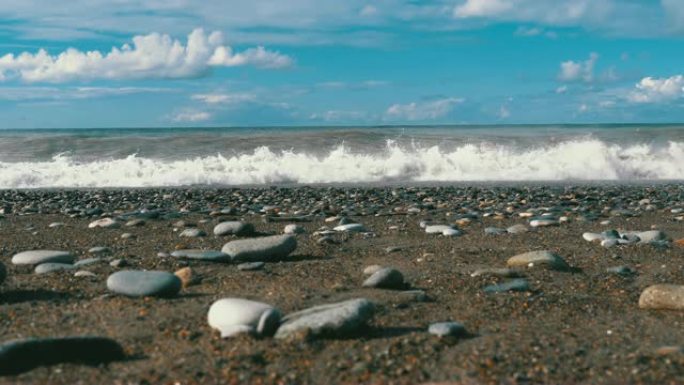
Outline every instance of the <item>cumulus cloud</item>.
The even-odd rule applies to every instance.
[[[186,122],[202,122],[211,119],[211,114],[207,112],[197,111],[191,111],[189,112],[180,112],[173,116],[172,120],[179,123]]]
[[[414,102],[407,104],[395,104],[386,109],[385,117],[391,120],[406,120],[410,121],[431,120],[437,119],[443,117],[453,110],[454,107],[464,101],[464,99],[450,97],[452,98],[447,98],[418,103]]]
[[[600,56],[596,53],[591,53],[588,59],[582,62],[568,61],[562,62],[560,65],[560,71],[558,76],[559,80],[569,82],[581,81],[586,82],[592,82],[594,79],[594,70],[596,62]]]
[[[58,83],[70,81],[87,81],[101,79],[185,78],[199,77],[208,73],[212,67],[223,66],[227,67],[251,65],[260,68],[281,68],[290,66],[293,62],[290,57],[261,47],[251,48],[244,51],[235,53],[231,47],[223,45],[223,35],[219,32],[206,33],[201,29],[195,29],[188,36],[186,44],[165,34],[154,33],[132,37],[132,45],[125,44],[119,48],[115,47],[108,53],[97,51],[81,51],[74,48],[70,48],[56,55],[50,55],[46,50],[41,49],[35,53],[23,52],[17,55],[9,54],[0,57],[0,81],[16,77],[26,82],[41,82]]]
[[[634,90],[627,95],[627,100],[637,103],[647,103],[668,102],[679,98],[684,95],[684,76],[680,75],[676,75],[668,78],[660,78],[646,77],[636,84]]]

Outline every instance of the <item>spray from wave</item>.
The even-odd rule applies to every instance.
[[[27,162],[0,162],[0,188],[84,187],[138,187],[204,185],[312,184],[319,183],[432,182],[489,181],[517,181],[528,180],[549,181],[572,180],[675,180],[684,179],[684,142],[671,142],[661,146],[649,144],[611,144],[597,139],[585,138],[536,147],[520,148],[503,144],[465,144],[445,151],[438,146],[405,148],[391,141],[383,151],[372,153],[356,153],[353,148],[341,145],[320,156],[306,151],[285,150],[275,151],[263,146],[239,155],[227,156],[221,154],[177,160],[145,158],[131,155],[124,158],[92,160],[83,162],[64,154],[56,155],[49,161]]]

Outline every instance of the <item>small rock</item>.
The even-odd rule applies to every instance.
[[[538,218],[530,220],[530,226],[535,228],[538,227],[542,227],[555,226],[559,225],[559,221],[557,219],[547,218]]]
[[[656,349],[655,353],[660,356],[668,356],[673,355],[684,354],[684,347],[680,346],[663,346]]]
[[[74,273],[75,278],[76,277],[97,277],[95,276],[97,275],[92,272],[85,270],[80,270]]]
[[[63,222],[53,222],[48,225],[49,228],[56,228],[61,227],[65,225]]]
[[[428,234],[443,234],[444,231],[453,230],[455,229],[452,226],[448,225],[429,225],[425,227],[425,232]]]
[[[218,236],[231,235],[236,235],[240,236],[253,234],[255,230],[254,226],[250,223],[247,223],[239,221],[227,221],[219,223],[215,226],[213,230],[214,234]]]
[[[208,322],[211,327],[220,331],[222,338],[230,337],[244,333],[256,334],[258,336],[272,336],[278,328],[281,316],[280,311],[268,304],[237,298],[224,298],[213,303],[210,308],[208,314]]]
[[[114,273],[109,276],[107,280],[107,287],[110,291],[127,296],[134,297],[150,296],[167,297],[176,295],[182,287],[182,283],[180,279],[173,274],[162,271],[142,271],[128,270]]]
[[[516,234],[525,233],[529,231],[529,230],[526,225],[521,224],[517,224],[507,228],[507,232],[511,234]]]
[[[345,337],[356,333],[372,318],[375,307],[373,303],[366,299],[353,299],[343,302],[317,306],[287,315],[284,319],[284,323],[277,330],[275,337],[280,339],[295,336],[305,331],[310,337],[336,338]]]
[[[89,224],[87,228],[117,228],[121,226],[120,222],[114,219],[110,218],[104,218],[93,221]]]
[[[123,233],[122,235],[121,233],[121,238],[124,239],[134,239],[137,237],[134,234],[130,233]]]
[[[16,265],[36,265],[49,262],[62,263],[72,263],[74,259],[73,255],[70,253],[65,251],[47,250],[32,250],[30,251],[26,251],[16,254],[12,258],[12,263]]]
[[[129,221],[125,224],[125,226],[132,227],[138,227],[143,226],[146,224],[145,220],[138,218],[137,219],[133,219]]]
[[[103,260],[101,259],[103,258],[95,257],[93,258],[88,258],[75,262],[74,265],[76,267],[80,267],[89,265],[97,263]]]
[[[570,266],[558,255],[549,251],[544,250],[540,251],[532,251],[514,256],[508,259],[507,265],[511,267],[521,267],[544,266],[556,270],[564,271],[570,269]]]
[[[584,240],[591,242],[596,241],[602,241],[604,238],[605,237],[601,234],[589,232],[585,232],[582,236]]]
[[[460,230],[452,228],[450,228],[442,231],[442,235],[447,236],[452,236],[450,237],[459,236],[463,233]]]
[[[636,271],[626,266],[616,266],[614,267],[610,267],[606,269],[606,273],[607,272],[611,274],[615,274],[619,275],[626,276],[632,275],[636,273]]]
[[[471,273],[471,277],[486,276],[494,276],[512,278],[519,277],[519,273],[513,269],[505,268],[483,268],[475,271]]]
[[[34,272],[37,274],[43,274],[56,271],[71,270],[76,268],[73,264],[59,263],[49,262],[47,263],[40,264],[35,267]]]
[[[206,232],[200,229],[196,228],[188,228],[184,230],[178,235],[181,237],[189,237],[193,238],[198,237],[202,237],[207,235]]]
[[[339,225],[333,228],[334,231],[343,232],[365,232],[367,231],[365,227],[361,224],[357,223],[349,223],[347,224]]]
[[[104,247],[101,246],[97,247],[93,247],[88,250],[89,253],[92,254],[107,254],[111,253],[111,251],[108,247]]]
[[[178,258],[184,258],[202,260],[216,262],[225,262],[231,260],[230,256],[220,251],[214,250],[185,249],[181,250],[177,250],[172,252],[170,256]]]
[[[229,255],[232,261],[248,262],[259,261],[271,261],[284,259],[292,252],[296,249],[297,245],[296,237],[292,235],[278,235],[249,239],[237,240],[226,243],[221,250],[224,253]]]
[[[181,281],[182,287],[185,288],[195,284],[199,283],[200,279],[199,278],[190,267],[186,267],[181,269],[174,272],[174,275],[178,277]]]
[[[429,325],[428,329],[428,333],[441,337],[445,337],[450,336],[457,337],[462,336],[466,334],[466,330],[463,324],[455,322],[442,322]]]
[[[368,287],[388,289],[403,289],[405,286],[404,278],[401,272],[395,269],[391,268],[382,268],[375,272],[368,278],[363,282],[363,287]]]
[[[639,307],[645,309],[659,309],[680,310],[684,310],[684,285],[658,284],[646,288],[642,293],[639,299]]]
[[[371,275],[380,270],[384,268],[383,267],[379,265],[371,265],[364,268],[363,273],[365,275]]]

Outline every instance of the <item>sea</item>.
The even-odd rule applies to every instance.
[[[684,181],[684,125],[634,125],[392,126],[370,127],[257,127],[98,129],[0,130],[0,188],[65,188],[215,186],[263,186],[325,184],[395,184],[528,181]]]

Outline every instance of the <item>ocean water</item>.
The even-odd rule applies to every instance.
[[[684,179],[684,125],[612,125],[578,126],[543,126],[321,127],[249,128],[208,128],[60,130],[0,130],[0,188],[103,187],[140,187],[206,185],[234,186],[243,185],[340,184],[379,183],[538,181],[651,181]]]

